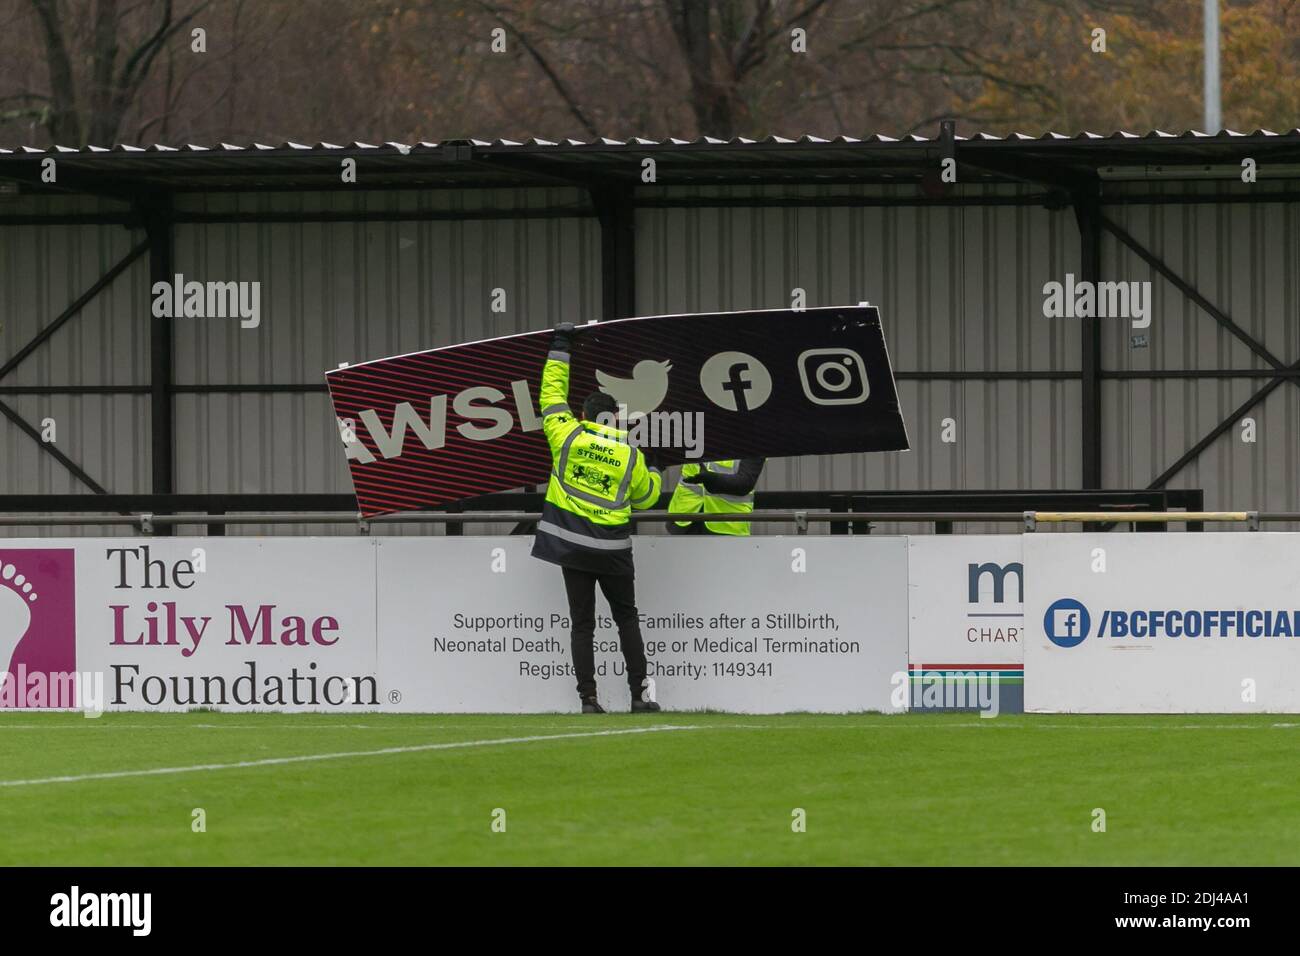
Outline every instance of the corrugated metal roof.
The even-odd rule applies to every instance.
[[[11,149],[0,147],[0,154],[170,153],[183,152],[227,153],[237,152],[391,150],[403,155],[458,146],[492,149],[544,148],[606,150],[612,147],[633,148],[657,148],[727,146],[902,144],[938,144],[941,138],[909,134],[899,137],[877,134],[861,137],[842,135],[828,137],[806,134],[795,139],[774,135],[759,139],[740,137],[722,139],[706,136],[688,140],[673,137],[657,140],[644,138],[583,140],[573,139],[549,140],[535,137],[525,140],[452,139],[440,141],[366,143],[360,141],[344,144],[321,142],[310,144],[288,141],[273,146],[263,143],[202,145],[194,144],[174,145],[154,144],[146,146],[130,145],[72,147],[56,145],[44,149],[24,146]],[[1145,141],[1235,142],[1254,138],[1275,141],[1279,138],[1300,140],[1300,127],[1278,132],[1262,129],[1246,132],[1225,129],[1212,134],[1190,129],[1176,134],[1157,129],[1142,133],[1118,131],[1107,134],[1085,131],[1072,135],[1051,131],[1036,135],[1014,132],[999,136],[983,131],[970,136],[955,135],[956,142],[1041,143],[1122,142]]]
[[[740,138],[551,140],[464,139],[407,143],[387,142],[179,145],[0,148],[0,178],[39,185],[40,162],[51,156],[59,160],[60,186],[105,195],[164,191],[257,190],[318,190],[338,187],[340,159],[356,158],[364,185],[373,188],[504,187],[613,184],[640,185],[643,159],[654,158],[658,185],[702,185],[772,183],[916,183],[925,175],[935,176],[935,160],[949,145],[943,137],[870,135]],[[1283,131],[1164,132],[1060,133],[955,136],[951,142],[961,159],[963,183],[1029,182],[1070,187],[1094,179],[1102,167],[1175,163],[1234,163],[1251,154],[1261,163],[1300,162],[1300,128]]]

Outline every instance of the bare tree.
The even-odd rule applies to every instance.
[[[197,142],[370,141],[463,138],[737,136],[930,132],[941,119],[956,119],[968,130],[1111,129],[1194,124],[1199,92],[1199,26],[1182,14],[1186,0],[830,0],[109,0],[0,0],[0,144],[110,144],[128,136]],[[1290,129],[1300,108],[1300,61],[1294,27],[1296,0],[1235,0],[1224,12],[1225,107],[1236,122]],[[211,51],[199,57],[187,47],[189,26],[206,28]],[[1112,45],[1105,57],[1089,51],[1090,32],[1105,27]],[[507,31],[508,49],[491,42],[497,28]]]
[[[765,62],[773,45],[787,42],[793,27],[810,23],[817,12],[827,6],[828,0],[804,0],[798,3],[785,3],[777,0],[662,0],[690,80],[690,103],[698,133],[729,139],[737,133],[737,121],[747,112],[741,90],[748,77]]]
[[[55,142],[78,145],[83,143],[106,144],[115,143],[127,112],[135,102],[158,57],[175,35],[211,4],[205,0],[183,15],[177,17],[172,0],[159,0],[143,6],[133,18],[123,14],[116,0],[97,0],[86,32],[75,27],[61,0],[30,0],[42,38],[49,85],[48,103],[43,122]],[[128,18],[140,22],[134,31],[125,24]],[[73,63],[84,63],[88,66],[78,73]]]

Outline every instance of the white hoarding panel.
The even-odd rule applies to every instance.
[[[1171,534],[1031,534],[1024,537],[1025,565],[1033,570],[1026,601],[1026,709],[1034,712],[1157,713],[1300,712],[1300,535],[1283,533]]]
[[[910,633],[909,646],[909,671],[912,709],[974,708],[989,692],[997,694],[999,712],[1021,711],[1025,675],[1023,645],[1025,576],[1020,535],[934,535],[908,537]]]
[[[635,541],[637,602],[657,699],[667,709],[715,709],[744,713],[891,711],[892,679],[907,670],[907,598],[905,538],[807,537],[733,539],[640,537]],[[377,539],[381,686],[401,710],[451,712],[573,711],[577,704],[564,585],[560,568],[529,557],[531,537]],[[596,662],[600,700],[609,708],[626,709],[630,700],[617,635],[603,597],[597,597]]]
[[[123,709],[395,710],[425,712],[571,711],[577,706],[561,569],[529,557],[530,537],[434,538],[14,540],[0,551],[0,664],[7,665],[0,707],[81,707]],[[907,664],[906,544],[903,538],[810,537],[738,539],[641,539],[636,542],[638,602],[656,696],[669,709],[709,708],[742,712],[893,710],[892,690]],[[597,666],[601,699],[622,709],[630,702],[617,638],[602,598],[597,598]],[[50,689],[79,676],[100,696],[85,700],[77,683],[62,697]]]
[[[374,547],[370,540],[287,538],[258,540],[215,538],[47,539],[6,542],[0,553],[0,662],[9,675],[0,691],[0,706],[55,706],[28,693],[37,683],[72,673],[102,675],[105,710],[170,710],[204,706],[225,709],[320,710],[379,705],[376,666]]]

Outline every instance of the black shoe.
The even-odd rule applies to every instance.
[[[633,698],[631,705],[631,713],[642,713],[661,712],[662,709],[658,703],[653,701],[644,701],[638,698]]]
[[[582,714],[602,714],[606,712],[600,705],[594,696],[589,698],[582,698]]]

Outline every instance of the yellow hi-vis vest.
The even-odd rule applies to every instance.
[[[707,492],[703,485],[679,481],[669,504],[669,514],[693,514],[701,512],[723,515],[748,514],[754,510],[754,492],[741,496]],[[707,531],[719,534],[738,535],[750,535],[751,529],[750,521],[704,521]],[[735,474],[739,467],[739,459],[704,463],[705,471],[717,474]],[[693,463],[682,465],[681,473],[683,477],[699,474],[701,465]],[[695,522],[676,522],[678,526],[686,527]]]
[[[568,407],[569,355],[552,351],[545,365],[539,399],[543,430],[552,454],[553,464],[532,554],[561,565],[595,571],[631,572],[630,510],[651,508],[657,501],[661,490],[660,472],[647,466],[643,454],[627,443],[627,432],[599,423],[578,420]]]

